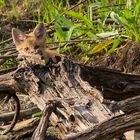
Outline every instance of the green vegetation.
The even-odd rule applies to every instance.
[[[140,8],[140,4],[139,0],[134,0],[133,2],[130,0],[111,0],[113,1],[107,0],[89,0],[91,1],[78,0],[74,2],[73,0],[44,0],[40,1],[36,0],[24,0],[18,4],[15,3],[11,0],[9,0],[11,11],[6,11],[7,15],[7,20],[14,22],[13,17],[17,22],[24,20],[25,22],[28,21],[26,24],[32,24],[33,28],[37,22],[43,22],[46,24],[46,28],[48,32],[47,37],[47,42],[49,47],[57,46],[57,50],[64,53],[69,54],[70,58],[78,60],[85,62],[89,60],[91,56],[100,54],[104,54],[109,55],[116,50],[116,48],[122,45],[124,41],[128,40],[132,40],[138,42],[140,41],[140,27],[139,29],[140,18],[139,14]],[[1,12],[6,6],[5,0],[0,0],[0,6]],[[22,22],[19,23],[22,24]]]
[[[5,5],[5,4],[4,0],[0,0],[0,9],[2,9]]]

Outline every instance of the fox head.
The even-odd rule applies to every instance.
[[[43,23],[39,23],[31,33],[27,34],[23,33],[21,30],[14,28],[12,30],[12,35],[13,41],[16,47],[16,50],[20,53],[28,53],[35,52],[35,50],[41,47],[44,47],[45,43],[46,34],[45,29],[45,27]]]

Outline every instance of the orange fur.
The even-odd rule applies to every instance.
[[[44,24],[42,23],[41,23],[36,26],[37,27],[33,30],[34,31],[28,34],[25,34],[21,31],[18,29],[13,28],[12,31],[12,35],[13,41],[16,46],[17,51],[20,53],[32,53],[36,52],[37,49],[41,50],[42,53],[46,63],[49,61],[49,57],[50,58],[55,62],[56,62],[56,58],[54,57],[58,56],[61,57],[62,55],[57,53],[57,52],[53,50],[48,50],[50,49],[46,48],[45,41],[46,36]]]

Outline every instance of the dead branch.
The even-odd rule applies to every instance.
[[[1,132],[1,134],[5,134],[12,130],[16,123],[19,117],[20,109],[20,103],[18,97],[16,95],[16,91],[9,86],[7,85],[0,85],[0,97],[1,99],[5,97],[6,97],[5,103],[6,102],[8,102],[11,97],[14,99],[15,103],[15,111],[16,111],[13,119],[10,125],[11,126],[7,126],[9,127],[7,128]]]
[[[30,116],[36,112],[40,111],[37,107],[33,107],[25,110],[21,110],[20,113],[19,119],[22,119],[27,117]],[[7,122],[7,121],[11,121],[14,116],[15,112],[11,111],[13,112],[4,113],[0,115],[0,121]]]
[[[13,58],[17,57],[17,54],[14,54],[10,55],[0,56],[0,60],[1,59]]]
[[[124,112],[128,114],[135,112],[140,112],[140,104],[139,106],[140,100],[140,96],[135,96],[137,97],[130,98],[123,101],[118,102],[116,105]]]
[[[13,51],[9,51],[2,56],[8,56],[13,54],[14,52],[15,54],[15,50],[13,53]],[[1,65],[9,58],[2,58],[4,59],[0,59],[0,65]]]
[[[10,38],[4,41],[0,42],[0,45],[3,45],[4,44],[12,41],[12,38]]]
[[[57,100],[53,100],[55,101],[50,101],[50,103],[48,103],[48,105],[44,108],[41,119],[37,128],[33,134],[32,139],[33,140],[45,140],[46,135],[46,131],[48,127],[49,119],[53,111],[54,113],[56,109],[56,108],[61,106],[61,102]]]

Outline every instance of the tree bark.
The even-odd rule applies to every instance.
[[[138,113],[134,113],[127,115],[121,115],[114,118],[108,120],[104,122],[99,125],[97,125],[86,130],[82,132],[75,134],[75,135],[64,138],[64,140],[110,140],[114,138],[127,131],[138,129],[140,128],[140,112],[136,112]]]

